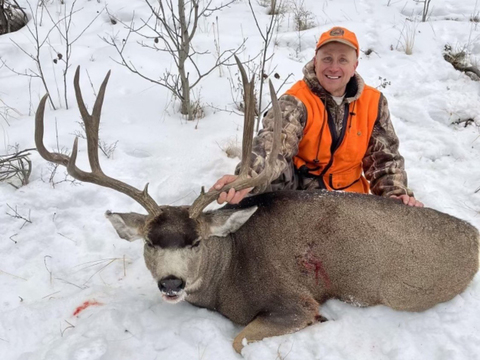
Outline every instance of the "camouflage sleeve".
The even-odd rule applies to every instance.
[[[408,188],[407,175],[404,168],[404,159],[400,154],[398,150],[399,144],[399,140],[394,130],[390,117],[387,100],[382,94],[379,107],[379,116],[375,124],[366,154],[363,160],[363,167],[365,175],[370,184],[372,193],[378,195],[387,197],[391,195],[398,195],[407,194],[413,197],[413,192]]]
[[[292,158],[298,151],[299,143],[303,136],[303,130],[306,122],[307,116],[305,105],[295,97],[290,95],[282,95],[279,100],[283,122],[281,145],[281,149],[275,164],[273,175],[269,183],[255,188],[252,193],[260,193],[271,190],[273,185],[275,190],[280,190],[291,187],[291,183],[293,176]],[[253,139],[252,151],[250,159],[250,176],[255,177],[264,170],[267,154],[271,152],[273,141],[273,132],[274,118],[273,111],[268,111],[263,120],[263,127]],[[239,170],[239,164],[236,169],[235,173],[238,174]]]

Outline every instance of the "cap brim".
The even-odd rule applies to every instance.
[[[334,42],[338,42],[349,46],[354,49],[354,50],[358,52],[358,49],[350,42],[346,40],[342,39],[329,39],[325,41],[315,50],[317,50],[321,47],[327,44],[328,43]]]

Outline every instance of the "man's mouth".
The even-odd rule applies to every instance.
[[[326,75],[327,78],[333,80],[337,80],[341,78],[340,76],[332,76]]]

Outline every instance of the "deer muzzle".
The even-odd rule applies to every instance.
[[[175,302],[180,301],[185,287],[185,282],[181,279],[172,275],[163,278],[158,282],[158,286],[161,292],[164,299],[171,302]]]

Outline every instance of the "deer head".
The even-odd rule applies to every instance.
[[[239,210],[218,210],[211,212],[203,212],[204,208],[217,199],[221,191],[227,191],[231,188],[238,190],[256,186],[270,181],[273,171],[273,164],[279,152],[281,129],[281,119],[280,110],[273,86],[270,82],[272,104],[276,119],[274,136],[276,140],[268,158],[265,170],[255,178],[250,178],[248,161],[251,150],[254,124],[254,81],[248,81],[246,73],[240,61],[236,58],[243,79],[246,109],[245,113],[241,171],[236,181],[226,186],[220,191],[204,192],[203,187],[200,195],[191,206],[159,206],[148,193],[148,184],[141,190],[105,175],[100,167],[98,151],[98,135],[101,110],[110,73],[108,72],[101,86],[91,114],[86,110],[79,84],[79,66],[75,72],[74,85],[76,98],[86,131],[88,154],[91,172],[84,172],[76,166],[78,137],[74,142],[71,156],[48,151],[43,144],[44,122],[44,111],[48,94],[41,99],[35,118],[35,140],[38,152],[45,160],[65,166],[70,176],[81,181],[93,183],[116,190],[132,198],[146,210],[148,214],[106,212],[106,216],[110,221],[120,237],[129,241],[144,238],[144,255],[146,264],[156,281],[164,299],[170,302],[177,302],[183,300],[198,281],[199,273],[198,269],[207,256],[205,242],[213,238],[226,237],[240,228],[256,212],[256,207]]]

